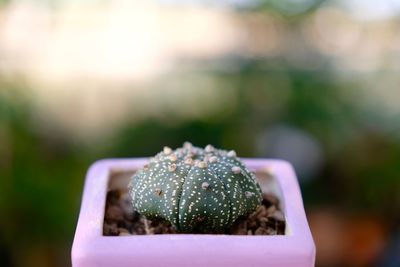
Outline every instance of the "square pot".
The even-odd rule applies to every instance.
[[[145,266],[230,266],[310,267],[314,266],[315,256],[315,247],[306,218],[299,187],[295,173],[292,167],[288,162],[280,160],[258,159],[242,159],[244,163],[251,171],[260,172],[269,172],[273,174],[274,179],[264,179],[257,176],[263,192],[273,192],[280,200],[281,209],[285,215],[286,225],[285,235],[261,235],[257,236],[178,234],[115,236],[103,236],[103,225],[107,192],[110,174],[114,171],[134,171],[147,163],[147,158],[135,159],[106,159],[95,162],[90,168],[86,177],[80,213],[77,226],[72,249],[72,266],[77,267],[93,267],[110,266],[114,267]]]

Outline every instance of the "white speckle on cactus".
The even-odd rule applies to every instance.
[[[233,150],[232,150],[228,152],[227,155],[229,157],[236,157],[237,156],[235,151]]]
[[[209,158],[209,162],[211,163],[215,163],[218,162],[218,158],[215,156],[213,156]]]
[[[253,192],[247,191],[246,190],[245,195],[248,199],[249,198],[253,196],[255,194]]]
[[[233,166],[231,169],[233,173],[237,174],[241,173],[241,168],[237,166]]]
[[[162,192],[163,191],[159,188],[156,188],[154,191],[157,196],[160,196]]]
[[[203,182],[201,186],[204,190],[208,189],[209,187],[209,183],[207,182]]]
[[[207,168],[207,163],[204,161],[199,161],[197,164],[198,167],[201,168]]]
[[[166,146],[163,148],[163,153],[166,155],[168,155],[172,153],[172,149],[170,147]]]
[[[183,148],[187,149],[191,149],[193,147],[192,143],[186,141],[185,143],[184,141]]]
[[[189,157],[190,158],[186,158],[184,162],[184,163],[188,165],[192,165],[193,163],[193,159]]]
[[[174,154],[172,154],[168,157],[170,161],[175,162],[177,160],[177,156]]]
[[[205,148],[205,152],[209,153],[214,151],[214,147],[212,145],[208,144]]]
[[[174,172],[176,170],[177,166],[174,162],[173,164],[169,165],[168,168],[169,172]]]

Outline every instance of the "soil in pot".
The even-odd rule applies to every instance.
[[[155,234],[176,234],[176,230],[171,225],[149,220],[137,212],[133,210],[127,190],[127,184],[133,172],[119,171],[113,171],[110,176],[109,189],[107,195],[105,215],[103,226],[103,236],[110,236],[148,235]],[[285,235],[285,219],[283,213],[280,209],[279,200],[275,195],[271,193],[263,194],[262,205],[254,212],[246,217],[238,218],[231,228],[226,230],[225,234],[234,235]]]

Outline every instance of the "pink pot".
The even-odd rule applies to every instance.
[[[98,161],[91,166],[87,174],[80,213],[72,249],[72,266],[77,267],[93,267],[110,266],[114,267],[143,266],[238,266],[310,267],[314,266],[315,256],[315,247],[306,218],[297,179],[292,166],[287,162],[280,160],[254,159],[242,159],[248,168],[253,171],[267,170],[273,173],[275,178],[268,181],[260,181],[263,191],[273,191],[280,199],[286,222],[286,234],[271,236],[248,236],[175,234],[131,236],[103,236],[102,232],[109,175],[111,170],[124,170],[131,171],[137,169],[146,163],[147,159],[140,158],[136,159],[108,159]]]

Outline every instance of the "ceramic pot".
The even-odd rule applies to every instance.
[[[97,267],[108,266],[112,267],[155,266],[209,266],[258,266],[281,267],[313,267],[315,260],[315,247],[306,218],[298,182],[293,168],[288,162],[280,160],[260,159],[242,159],[245,165],[252,171],[259,173],[268,173],[273,175],[256,175],[264,192],[271,192],[280,198],[281,209],[285,215],[286,225],[285,235],[263,235],[257,236],[223,235],[177,234],[147,235],[117,236],[103,236],[103,226],[106,198],[109,184],[110,174],[114,171],[120,171],[132,172],[146,164],[148,158],[137,158],[135,159],[108,159],[97,161],[90,167],[86,177],[80,213],[72,248],[72,266],[77,267]],[[268,179],[264,177],[274,177]]]

